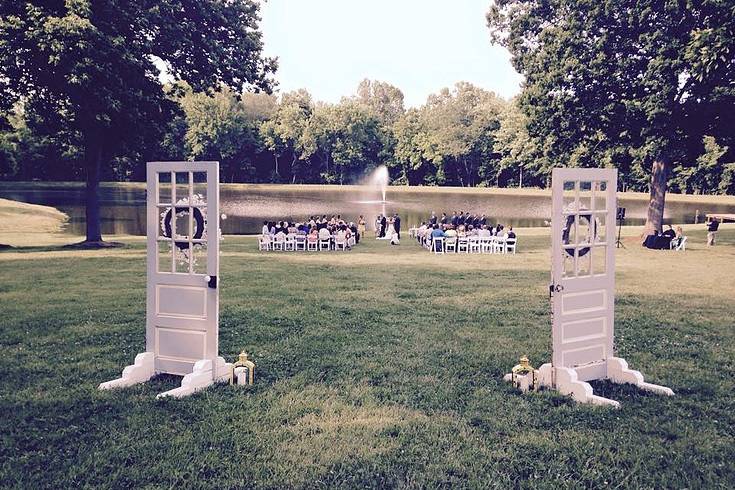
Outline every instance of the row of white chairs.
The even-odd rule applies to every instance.
[[[462,237],[432,237],[427,235],[423,241],[423,246],[435,254],[454,253],[500,253],[504,254],[511,253],[515,254],[517,246],[517,238],[491,237],[480,237],[476,236]]]
[[[288,235],[282,238],[259,235],[258,238],[259,251],[313,251],[346,250],[355,245],[354,237],[340,240],[335,234],[328,239],[319,239],[315,241],[309,241],[305,235]]]

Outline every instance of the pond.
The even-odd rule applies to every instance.
[[[364,186],[221,184],[221,209],[227,216],[221,227],[225,234],[254,234],[260,231],[263,220],[281,220],[300,221],[311,215],[338,214],[347,221],[356,221],[359,215],[363,215],[368,223],[368,229],[372,229],[375,218],[379,213],[399,213],[405,229],[427,219],[432,211],[451,215],[452,211],[468,211],[474,214],[486,214],[490,222],[520,227],[547,226],[551,210],[550,192],[530,189],[480,189],[388,187],[385,204],[375,188]],[[0,197],[56,207],[71,217],[65,231],[78,235],[85,234],[84,186],[72,184],[6,182],[0,184]],[[131,184],[104,184],[101,190],[103,235],[120,234],[144,235],[146,226],[145,207],[146,192],[143,183]],[[667,223],[694,223],[698,212],[700,223],[706,213],[735,213],[735,199],[699,196],[672,196],[667,201],[665,219]],[[626,224],[635,225],[644,223],[648,199],[647,195],[634,193],[619,193],[619,206],[626,207]]]

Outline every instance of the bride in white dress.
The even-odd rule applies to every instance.
[[[391,239],[396,232],[394,226],[394,218],[389,218],[387,222],[387,227],[385,235],[386,240],[387,239]]]

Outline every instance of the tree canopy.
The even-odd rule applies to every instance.
[[[168,0],[164,2],[148,2],[113,0],[71,0],[50,2],[37,0],[0,3],[0,105],[6,114],[14,104],[21,103],[29,121],[35,121],[38,134],[64,135],[67,144],[82,148],[87,184],[87,241],[101,242],[97,189],[101,174],[109,170],[115,158],[135,154],[140,147],[153,151],[178,109],[174,99],[164,93],[159,77],[161,64],[172,79],[185,81],[196,91],[204,91],[212,87],[229,86],[239,93],[243,88],[270,91],[273,85],[270,75],[276,68],[275,60],[262,57],[262,41],[258,26],[258,3],[252,0],[229,2],[214,0]]]
[[[545,168],[562,165],[581,166],[618,166],[624,179],[652,174],[652,212],[648,214],[653,227],[660,228],[668,170],[675,167],[684,170],[697,165],[707,136],[722,145],[733,148],[735,117],[735,4],[722,0],[673,1],[669,0],[496,0],[487,17],[493,41],[510,49],[514,66],[526,79],[518,104],[526,117],[529,136],[536,141],[535,154]],[[720,154],[732,162],[734,153]],[[692,190],[685,185],[681,190]]]

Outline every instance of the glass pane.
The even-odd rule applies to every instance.
[[[202,205],[206,204],[207,200],[207,172],[193,172],[193,192],[194,194],[193,205]]]
[[[590,263],[591,258],[593,254],[592,249],[586,247],[578,250],[578,277],[588,276],[591,274]]]
[[[580,184],[579,196],[580,210],[588,210],[592,209],[592,182],[588,181],[581,181]]]
[[[564,228],[562,232],[562,236],[563,244],[567,245],[570,244],[576,244],[577,229],[576,222],[576,215],[570,215],[565,217],[565,222]]]
[[[171,234],[172,218],[171,207],[167,206],[159,206],[158,209],[159,224],[158,225],[158,238],[170,238]]]
[[[606,214],[595,214],[595,243],[605,243],[607,235],[606,222]]]
[[[175,233],[177,241],[182,240],[190,240],[192,225],[191,208],[178,206],[176,208]]]
[[[189,199],[189,192],[190,188],[189,183],[189,172],[175,172],[176,184],[175,189],[176,193],[175,197],[176,199],[176,203],[179,204],[188,203]]]
[[[193,272],[197,274],[207,274],[207,246],[206,242],[201,244],[194,244],[192,253],[193,261]]]
[[[574,259],[575,249],[571,248],[566,248],[568,249],[564,249],[563,258],[563,277],[567,278],[570,277],[575,277],[574,268]]]
[[[563,212],[572,212],[577,209],[576,204],[577,185],[577,181],[564,181],[563,186]]]
[[[606,259],[607,247],[596,247],[593,249],[592,264],[592,270],[593,274],[597,275],[601,274],[605,274],[606,270]]]
[[[591,214],[582,214],[578,216],[576,237],[577,239],[576,244],[586,244],[591,243],[594,232],[594,224],[595,222]]]
[[[175,249],[176,255],[175,265],[177,273],[189,273],[189,242],[178,242]]]
[[[158,204],[167,204],[171,202],[171,172],[158,172]]]
[[[598,181],[594,183],[594,209],[600,211],[605,211],[607,208],[607,199],[606,188],[607,186],[605,181]]]
[[[167,241],[158,241],[157,244],[158,249],[157,258],[157,268],[158,272],[172,272],[172,261],[171,242]]]

